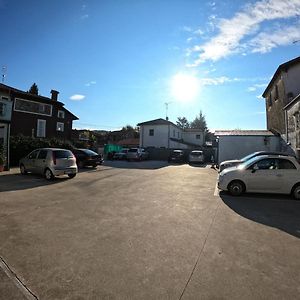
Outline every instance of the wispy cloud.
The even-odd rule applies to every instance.
[[[70,99],[70,100],[77,101],[81,101],[87,96],[79,94],[75,94],[71,96]]]
[[[203,78],[199,79],[201,85],[206,85],[204,86],[211,85],[220,85],[225,83],[241,81],[241,79],[239,78],[231,78],[224,76],[220,76],[222,77],[207,78]]]
[[[252,52],[259,52],[263,53],[271,50],[271,49],[280,45],[287,45],[292,39],[300,37],[296,33],[296,28],[299,32],[299,25],[291,26],[287,28],[292,32],[285,38],[281,37],[279,42],[276,38],[286,30],[283,29],[276,32],[272,36],[268,38],[266,33],[261,33],[254,37],[253,36],[259,32],[260,26],[263,22],[268,21],[297,17],[300,13],[300,0],[291,0],[287,1],[277,0],[261,0],[253,4],[249,4],[245,6],[231,18],[218,20],[217,26],[218,34],[205,43],[187,50],[198,53],[198,57],[190,66],[196,66],[208,60],[215,61],[235,53],[244,53],[248,51],[248,47],[252,48]],[[253,39],[249,43],[245,43],[245,39],[249,37]],[[209,22],[213,22],[211,18]]]
[[[89,86],[97,84],[96,83],[96,81],[91,81],[87,83],[86,82],[85,86],[89,87]]]
[[[255,84],[247,88],[248,93],[249,92],[253,92],[258,90],[256,89],[266,88],[267,84],[265,83],[261,84]]]
[[[85,14],[80,17],[81,20],[85,20],[85,19],[89,18],[89,15],[87,14]]]

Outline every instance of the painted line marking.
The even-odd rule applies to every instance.
[[[1,257],[0,258],[0,269],[2,269],[8,277],[22,293],[24,295],[27,300],[37,300],[38,298],[25,286],[17,276],[9,267]]]
[[[219,190],[217,185],[217,181],[216,183],[214,193],[215,198],[216,197],[219,196]]]

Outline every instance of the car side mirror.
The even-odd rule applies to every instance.
[[[253,167],[251,172],[254,173],[259,169],[256,163]]]

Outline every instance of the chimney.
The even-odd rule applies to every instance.
[[[57,101],[58,100],[58,96],[59,92],[55,90],[51,90],[51,100],[53,101]]]
[[[167,122],[169,119],[167,115],[166,118]]]

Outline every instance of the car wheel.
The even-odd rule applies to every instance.
[[[228,186],[228,190],[231,195],[235,196],[239,196],[244,193],[245,189],[245,187],[243,183],[243,182],[236,180],[234,181],[232,181]]]
[[[297,184],[297,185],[293,187],[292,191],[292,195],[294,199],[300,200],[300,184]]]
[[[52,172],[48,167],[47,169],[46,169],[44,174],[46,179],[49,180],[53,180],[54,178],[54,176]]]
[[[22,163],[20,166],[20,172],[22,175],[26,175],[27,173],[27,172],[24,165]]]
[[[73,178],[76,176],[76,173],[72,174],[68,174],[68,177],[72,179]]]

